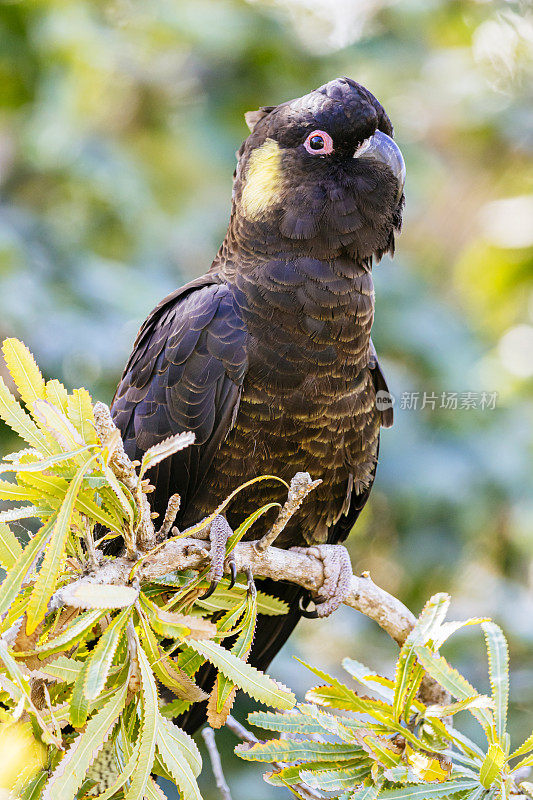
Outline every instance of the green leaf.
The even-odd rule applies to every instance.
[[[114,693],[110,700],[105,704],[101,710],[94,714],[88,722],[85,731],[77,737],[51,776],[44,790],[42,800],[73,800],[84,780],[88,769],[111,734],[119,716],[123,710],[127,694],[128,682],[126,681],[120,689]]]
[[[90,700],[95,700],[103,690],[119,643],[131,613],[131,608],[126,608],[119,613],[101,635],[96,646],[92,651],[86,663],[84,687],[85,697]]]
[[[0,523],[0,564],[7,572],[14,566],[22,555],[23,550],[19,541],[7,524]]]
[[[16,655],[32,655],[35,653],[39,655],[49,655],[55,652],[71,648],[85,637],[87,631],[94,627],[104,614],[105,610],[96,609],[81,614],[63,631],[58,636],[54,637],[42,645],[36,646],[34,650],[26,654],[22,653]]]
[[[140,615],[139,619],[142,629],[142,635],[141,642],[156,677],[161,683],[172,691],[178,698],[191,702],[201,702],[209,696],[182,670],[162,651],[144,615]]]
[[[84,689],[88,665],[89,661],[85,661],[75,681],[70,701],[70,710],[69,719],[74,728],[82,728],[86,723],[89,710],[89,702],[84,692]]]
[[[529,737],[525,740],[521,746],[511,753],[509,757],[511,759],[517,757],[522,756],[528,753],[533,750],[533,731]]]
[[[289,714],[266,712],[251,712],[247,718],[250,724],[269,730],[287,733],[306,735],[322,734],[325,730],[319,723],[311,719],[300,712],[293,711]]]
[[[496,730],[498,740],[502,745],[506,733],[507,713],[509,694],[509,653],[506,639],[500,627],[491,621],[482,622],[482,627],[485,637],[489,663],[489,673],[492,695],[494,701]]]
[[[380,790],[380,785],[373,785],[361,788],[350,794],[350,800],[376,800],[379,794]]]
[[[416,665],[416,655],[415,646],[420,645],[426,645],[431,639],[435,637],[446,615],[450,601],[450,596],[443,594],[437,594],[427,602],[414,627],[407,637],[402,647],[397,661],[394,685],[394,700],[393,705],[394,717],[398,721],[402,715],[408,694],[413,698],[422,676]],[[414,691],[410,691],[410,686],[414,686]]]
[[[59,681],[69,684],[74,683],[83,667],[83,662],[61,655],[57,659],[40,667],[40,671],[55,678]]]
[[[301,770],[300,775],[303,782],[316,789],[320,789],[329,792],[346,788],[351,788],[369,775],[371,766],[367,763],[344,768],[320,771],[315,771]]]
[[[52,379],[46,383],[45,394],[46,399],[65,413],[67,412],[68,398],[68,393],[64,385],[56,379]]]
[[[28,634],[32,633],[43,619],[46,613],[48,603],[55,590],[70,529],[70,525],[76,497],[85,473],[97,456],[92,454],[79,468],[75,477],[70,484],[57,515],[52,536],[46,550],[42,565],[33,590],[27,614],[26,630]]]
[[[235,753],[245,760],[263,762],[283,762],[290,763],[296,761],[310,762],[315,761],[342,761],[360,759],[362,755],[361,747],[342,743],[319,742],[314,740],[299,740],[273,739],[265,742],[258,742],[252,745],[245,743],[236,746]]]
[[[2,349],[5,361],[12,378],[24,403],[31,409],[34,401],[45,397],[45,382],[32,354],[22,342],[15,338],[8,338],[3,341]]]
[[[342,661],[343,668],[357,681],[367,688],[381,695],[388,704],[392,704],[394,696],[394,683],[388,679],[383,678],[373,671],[361,663],[351,658],[344,658]]]
[[[255,521],[272,508],[276,507],[281,508],[281,504],[277,502],[270,502],[257,509],[244,520],[229,539],[227,543],[227,552],[231,552],[239,541],[240,542],[243,537],[255,522]]]
[[[94,797],[94,800],[108,800],[116,794],[127,782],[131,777],[137,765],[140,746],[140,742],[137,742],[131,753],[127,758],[126,763],[116,781],[104,792]]]
[[[296,701],[294,695],[286,687],[280,688],[270,677],[233,655],[220,645],[212,641],[187,639],[188,647],[194,650],[215,665],[224,675],[235,683],[240,688],[252,697],[257,700],[278,709],[292,709]]]
[[[479,780],[486,789],[490,788],[506,762],[506,756],[499,743],[493,743],[490,746],[480,770]]]
[[[419,662],[430,675],[458,700],[466,700],[478,696],[478,692],[474,688],[457,670],[450,666],[444,658],[435,654],[426,647],[417,647],[416,651]],[[482,709],[470,708],[469,710],[482,726],[488,738],[492,742],[493,715],[489,709]]]
[[[80,435],[68,418],[60,409],[53,405],[49,401],[40,399],[35,401],[33,405],[34,415],[40,422],[52,435],[57,441],[63,450],[68,452],[83,446],[85,444]]]
[[[158,725],[157,742],[157,749],[164,764],[179,789],[182,800],[202,800],[195,778],[197,777],[201,769],[201,760],[200,755],[192,739],[183,731],[169,721],[161,718]]]
[[[0,417],[18,434],[32,447],[44,454],[52,455],[53,451],[43,432],[38,427],[28,413],[25,412],[10,392],[2,378],[0,376]]]
[[[479,787],[479,783],[472,779],[458,779],[436,784],[428,784],[408,786],[398,789],[390,789],[382,790],[379,796],[380,800],[443,800],[447,797],[456,795],[460,792],[474,789]]]
[[[0,467],[0,473],[11,472],[21,473],[24,472],[42,472],[59,463],[75,458],[91,449],[95,450],[90,444],[71,451],[60,453],[50,457],[22,463],[17,461],[9,464],[2,464]]]
[[[0,616],[6,613],[22,587],[23,582],[30,569],[51,535],[55,521],[53,517],[31,538],[17,561],[10,569],[0,587]]]
[[[124,800],[143,800],[147,784],[150,777],[155,756],[159,716],[157,686],[147,658],[141,646],[137,634],[133,628],[137,646],[137,656],[141,678],[142,706],[142,721],[139,733],[140,741],[139,755],[136,768],[129,788],[124,796]]]
[[[97,444],[97,438],[94,423],[94,416],[92,403],[90,394],[85,388],[73,389],[72,395],[68,397],[67,406],[68,417],[81,436],[84,441],[90,444]]]

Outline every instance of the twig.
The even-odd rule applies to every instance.
[[[206,725],[202,731],[202,736],[205,742],[211,763],[211,767],[216,781],[216,785],[219,790],[223,800],[232,800],[230,791],[224,775],[220,755],[216,743],[214,730],[209,726]]]
[[[295,474],[291,481],[289,490],[287,500],[280,510],[276,519],[269,531],[259,540],[253,544],[258,552],[262,552],[272,545],[284,529],[293,515],[300,507],[307,495],[322,482],[320,479],[313,481],[308,473],[299,472]]]

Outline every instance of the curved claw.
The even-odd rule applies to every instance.
[[[302,597],[300,597],[299,604],[299,609],[303,617],[313,619],[320,617],[316,610],[309,610],[303,606],[304,601]]]
[[[235,585],[237,577],[237,568],[235,560],[229,560],[230,578],[229,589],[232,589]]]
[[[209,587],[206,592],[202,595],[202,599],[206,599],[212,595],[215,591],[218,585],[219,581],[217,580],[212,580]]]

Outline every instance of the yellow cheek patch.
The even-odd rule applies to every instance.
[[[281,152],[278,143],[271,139],[267,139],[263,144],[252,152],[249,160],[245,183],[242,192],[241,201],[244,214],[249,220],[254,220],[271,207],[279,198],[282,183]]]

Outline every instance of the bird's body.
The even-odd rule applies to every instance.
[[[147,448],[175,432],[192,429],[196,435],[195,445],[160,463],[151,474],[154,510],[163,515],[169,496],[177,491],[183,497],[178,524],[182,528],[202,519],[243,482],[258,475],[276,475],[289,481],[299,470],[323,481],[288,524],[276,545],[284,547],[342,542],[368,497],[375,473],[380,425],[390,423],[389,414],[376,408],[376,390],[386,388],[370,338],[375,303],[371,274],[372,257],[393,248],[393,231],[400,225],[403,185],[388,163],[354,158],[352,152],[375,136],[389,140],[392,129],[383,109],[364,88],[343,78],[303,98],[253,115],[252,133],[240,151],[234,186],[233,210],[227,236],[209,272],[163,300],[143,325],[114,401],[113,412],[131,458],[139,458]],[[250,661],[264,669],[297,623],[302,589],[270,583],[267,588],[288,600],[291,610],[288,616],[265,618],[258,626]],[[282,485],[265,481],[237,495],[226,515],[232,528],[266,501],[285,499]],[[249,538],[258,538],[272,521],[275,508],[249,529]],[[335,149],[314,155],[317,135],[327,146],[330,135]],[[189,730],[197,726],[202,712],[194,712],[185,720]]]

